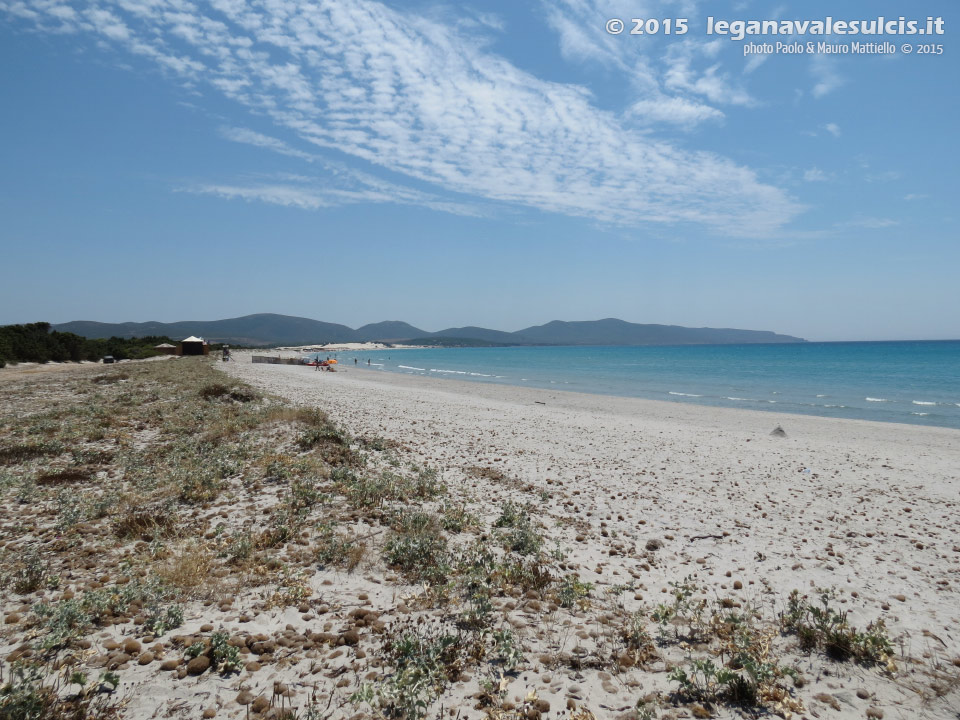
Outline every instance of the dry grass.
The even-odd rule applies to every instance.
[[[192,539],[178,544],[164,561],[155,568],[156,575],[165,583],[178,590],[184,598],[195,599],[207,599],[222,596],[223,592],[217,577],[212,573],[215,566],[216,551],[209,546]]]

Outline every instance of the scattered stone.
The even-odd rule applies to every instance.
[[[153,653],[148,651],[141,654],[138,658],[138,662],[141,666],[146,665],[154,661],[155,657]]]
[[[785,438],[788,436],[781,426],[778,426],[769,434],[774,437]]]
[[[826,693],[820,693],[816,695],[813,698],[829,706],[835,710],[839,711],[841,708],[839,701],[831,695]]]
[[[139,654],[141,650],[141,644],[137,641],[131,638],[126,640],[123,644],[124,652],[131,656]]]
[[[187,672],[191,675],[199,675],[206,671],[211,666],[211,661],[209,657],[205,655],[199,655],[188,662],[187,667]]]
[[[884,713],[882,709],[875,707],[869,707],[866,712],[866,717],[875,720],[880,720],[884,717]]]
[[[268,708],[270,703],[268,699],[261,695],[256,698],[252,703],[251,708],[255,713],[261,713]]]

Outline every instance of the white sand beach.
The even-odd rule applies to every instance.
[[[895,643],[897,672],[892,678],[855,665],[828,663],[812,654],[802,662],[809,685],[800,692],[812,717],[887,717],[956,717],[958,702],[956,663],[960,652],[960,434],[955,430],[705,407],[425,378],[353,368],[330,375],[295,366],[254,365],[238,352],[238,361],[222,367],[230,374],[300,404],[320,407],[351,433],[395,439],[420,462],[439,468],[448,484],[464,484],[492,516],[507,497],[533,504],[551,542],[568,551],[568,563],[599,592],[632,583],[629,607],[649,607],[665,600],[669,582],[690,578],[716,595],[764,604],[776,615],[792,588],[816,598],[816,588],[833,588],[837,604],[858,627],[882,617]],[[613,717],[641,687],[666,687],[665,679],[611,685],[601,674],[573,673],[566,680],[544,669],[541,697],[554,695],[552,707],[561,705],[575,679],[594,711]],[[531,657],[542,644],[534,627],[527,631]],[[770,435],[779,424],[787,436]]]

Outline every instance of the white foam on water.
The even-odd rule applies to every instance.
[[[934,406],[938,403],[934,402],[926,401],[917,401],[915,400],[911,403],[915,405],[926,406]]]
[[[494,377],[488,374],[476,373],[472,372],[468,374],[476,377]]]
[[[410,366],[398,365],[399,368],[411,370],[421,371],[425,371],[425,369],[423,368],[419,368]]]
[[[865,400],[869,402],[888,402],[888,400],[880,398],[878,398],[866,397]]]
[[[441,369],[430,369],[430,372],[450,374],[455,374],[466,375],[469,374],[465,371],[461,371]]]
[[[926,416],[930,414],[926,412],[925,412],[911,412],[912,415],[921,416]]]
[[[676,396],[697,397],[702,397],[702,395],[686,393],[669,391],[668,394]]]
[[[823,398],[828,396],[824,394],[823,394],[817,394],[816,397],[819,398]]]

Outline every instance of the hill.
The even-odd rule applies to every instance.
[[[630,323],[619,319],[608,318],[594,321],[554,321],[518,331],[515,335],[523,337],[528,343],[562,345],[667,345],[764,343],[803,342],[800,338],[763,331],[732,329],[696,328],[668,325]]]
[[[357,342],[392,342],[431,335],[428,331],[422,330],[402,321],[385,321],[366,325],[354,331]]]
[[[480,340],[487,344],[513,345],[524,344],[531,344],[518,333],[508,332],[471,326],[455,328],[450,328],[430,334],[434,336],[448,338],[456,338],[464,340]]]
[[[192,335],[203,336],[207,341],[244,345],[295,345],[317,343],[356,342],[356,331],[344,325],[324,322],[306,318],[273,314],[255,314],[237,318],[211,321],[184,321],[171,323],[151,322],[137,323],[131,322],[115,324],[86,321],[77,321],[56,325],[54,329],[91,338],[124,337],[137,337],[145,335],[165,335],[179,339]]]
[[[211,321],[154,322],[110,324],[90,321],[75,321],[53,326],[56,331],[73,333],[88,338],[167,336],[177,339],[197,334],[212,342],[262,346],[379,341],[384,342],[409,342],[414,338],[417,344],[448,344],[455,340],[462,345],[626,345],[720,344],[805,342],[800,338],[763,331],[722,328],[689,328],[680,326],[632,323],[612,318],[593,321],[555,321],[514,332],[509,332],[472,326],[449,328],[435,332],[425,331],[401,321],[387,321],[366,325],[356,330],[343,325],[305,318],[273,314],[255,314],[237,318]]]

